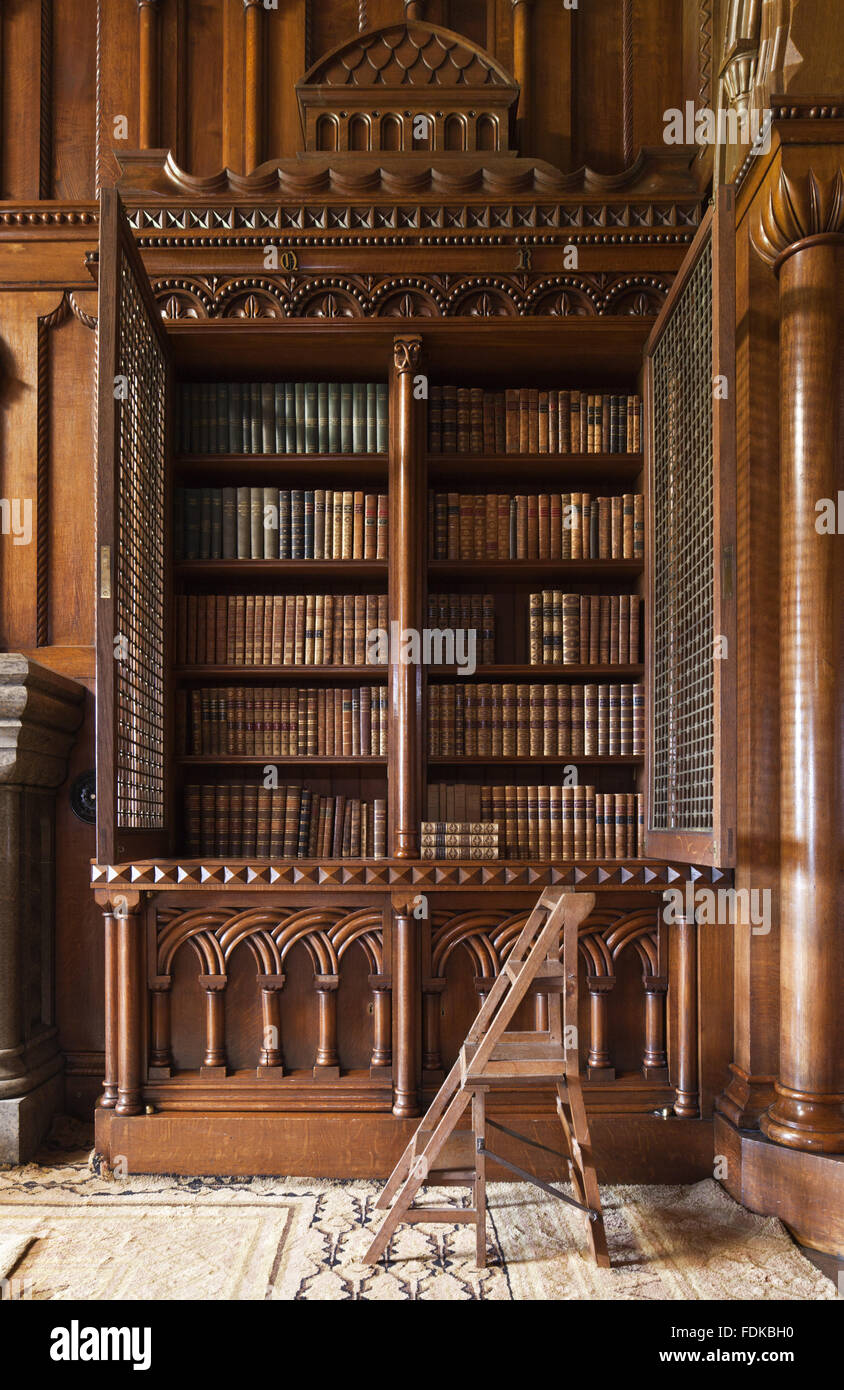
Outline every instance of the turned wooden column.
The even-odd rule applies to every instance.
[[[391,997],[392,981],[390,976],[370,974],[368,982],[373,995],[372,1007],[373,1011],[372,1044],[370,1059],[370,1072],[378,1072],[390,1067],[392,1059],[391,1030]]]
[[[791,177],[782,169],[762,219],[757,248],[771,262],[779,279],[781,443],[780,472],[780,825],[781,853],[780,1058],[775,1100],[759,1123],[769,1140],[796,1149],[829,1153],[844,1151],[844,893],[842,889],[842,846],[844,842],[844,537],[819,528],[818,502],[829,498],[837,512],[844,484],[840,402],[842,398],[842,323],[844,319],[844,176],[840,168],[830,176]]]
[[[263,151],[263,95],[262,0],[243,0],[245,13],[244,60],[244,173],[249,173],[261,163]]]
[[[698,1073],[697,942],[697,925],[693,914],[686,916],[685,909],[676,910],[676,919],[670,928],[671,978],[670,990],[672,1003],[674,1052],[671,1079],[675,1089],[674,1112],[680,1117],[696,1117],[699,1111]]]
[[[423,981],[423,1048],[422,1063],[423,1071],[436,1072],[443,1070],[441,1050],[441,1032],[440,1028],[441,1008],[441,1000],[446,984],[444,977],[434,977]]]
[[[610,1081],[615,1080],[615,1071],[608,1045],[608,997],[616,982],[615,976],[588,976],[590,1034],[587,1055],[586,1075],[589,1080]]]
[[[115,1108],[117,1101],[118,1066],[117,1053],[118,1025],[117,1018],[118,987],[117,982],[117,932],[115,919],[110,904],[103,913],[104,929],[105,1010],[104,1031],[104,1068],[103,1091],[98,1103],[103,1108]]]
[[[413,395],[415,378],[421,359],[421,339],[417,337],[395,338],[390,400],[389,516],[390,630],[400,638],[403,631],[420,627],[423,558],[421,517],[425,515],[424,489],[421,478],[421,449]],[[400,641],[391,640],[389,663],[391,734],[389,745],[389,820],[393,858],[418,858],[421,803],[421,760],[420,743],[422,683],[421,666],[401,663]]]
[[[116,933],[117,1001],[117,1099],[114,1107],[117,1114],[130,1117],[142,1113],[144,1022],[142,1001],[145,995],[142,923],[140,911],[140,893],[126,893],[114,897],[112,905]]]
[[[532,36],[531,27],[533,0],[512,0],[513,30],[514,74],[521,90],[518,112],[519,148],[522,155],[529,155],[531,147],[532,83]]]
[[[335,1079],[339,1077],[339,1057],[337,1047],[337,991],[339,984],[339,975],[316,975],[314,983],[318,998],[318,1042],[313,1074],[315,1079],[324,1078]]]
[[[660,976],[644,975],[645,999],[645,1041],[642,1060],[642,1073],[645,1078],[653,1080],[667,1080],[668,1076],[665,1043],[665,1001],[667,989],[667,978]]]
[[[205,992],[205,1017],[206,1033],[205,1050],[200,1071],[200,1075],[225,1076],[227,1070],[225,1047],[225,991],[227,980],[226,975],[199,975],[199,985]]]
[[[419,989],[420,973],[419,955],[420,951],[419,924],[404,907],[394,909],[393,972],[394,1095],[393,1113],[400,1117],[411,1117],[420,1114],[419,1086],[420,1030]]]
[[[149,1056],[149,1069],[150,1077],[161,1078],[169,1077],[172,1067],[171,1044],[171,977],[160,977],[150,981],[149,987],[151,995],[151,1032]]]
[[[160,119],[159,59],[158,10],[159,0],[138,0],[139,14],[139,148],[158,148],[160,139],[159,131]]]
[[[283,1056],[281,1040],[280,992],[285,982],[285,975],[258,975],[257,979],[261,989],[262,1033],[262,1043],[257,1071],[259,1076],[270,1070],[276,1076],[283,1075]]]

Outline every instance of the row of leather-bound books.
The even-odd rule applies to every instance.
[[[638,756],[644,752],[644,686],[640,684],[509,684],[463,682],[428,686],[428,754],[442,757],[483,756]]]
[[[388,445],[388,391],[386,383],[343,383],[323,382],[265,382],[183,383],[180,388],[180,449],[186,453],[304,454],[317,453],[345,454],[386,453]]]
[[[386,560],[388,553],[388,495],[327,489],[280,489],[276,486],[206,486],[175,489],[175,556],[177,560],[255,559]]]
[[[640,598],[636,595],[587,594],[547,590],[530,594],[528,612],[528,633],[529,661],[531,665],[564,664],[629,664],[638,662],[640,643]]]
[[[498,858],[500,829],[496,822],[465,823],[423,821],[420,830],[420,856],[424,859],[470,859],[477,860]]]
[[[386,799],[362,800],[344,796],[325,796],[299,784],[268,788],[256,782],[233,782],[188,784],[184,793],[186,844],[189,857],[336,858],[383,858],[386,853]]]
[[[644,500],[641,493],[596,497],[584,492],[511,494],[440,492],[429,492],[429,551],[431,560],[638,559],[644,556]]]
[[[385,685],[306,688],[276,686],[271,688],[250,686],[203,688],[177,692],[177,747],[190,755],[335,756],[387,756],[387,690]]]
[[[499,828],[499,857],[511,859],[623,859],[641,857],[644,844],[644,799],[641,793],[601,793],[592,785],[563,786],[555,785],[505,785],[481,786],[432,783],[427,790],[427,815],[430,821],[460,821],[463,816],[447,814],[459,808],[471,821],[496,823]],[[492,857],[481,851],[460,856],[479,859]]]
[[[490,594],[478,594],[439,593],[428,595],[427,618],[429,627],[434,631],[475,631],[476,662],[483,664],[493,664],[495,660],[495,628],[494,596]]]
[[[428,414],[428,447],[431,454],[470,453],[486,454],[519,453],[628,453],[641,451],[641,400],[638,395],[571,389],[514,388],[496,391],[450,385],[434,385],[430,392]]]
[[[388,630],[388,600],[386,594],[318,594],[216,595],[178,595],[176,601],[176,662],[180,665],[332,665],[336,666],[369,664],[367,634],[377,629]]]

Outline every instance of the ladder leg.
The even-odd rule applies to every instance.
[[[470,1100],[470,1094],[460,1090],[454,1097],[430,1137],[423,1151],[411,1160],[409,1173],[399,1191],[378,1232],[363,1258],[364,1263],[373,1264],[377,1262],[420,1188],[424,1184],[436,1158]]]
[[[570,1152],[569,1167],[573,1189],[577,1198],[599,1214],[596,1219],[585,1218],[587,1239],[596,1265],[602,1268],[611,1268],[608,1251],[599,1188],[593,1160],[586,1112],[582,1097],[580,1078],[569,1076],[564,1086],[558,1083],[558,1112]]]
[[[472,1104],[472,1129],[475,1142],[475,1164],[474,1203],[476,1214],[476,1264],[479,1269],[486,1269],[487,1240],[486,1233],[486,1158],[484,1150],[478,1150],[477,1139],[485,1140],[485,1091],[478,1087],[473,1093]]]

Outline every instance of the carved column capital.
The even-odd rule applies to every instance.
[[[401,375],[414,370],[418,367],[421,360],[422,341],[419,336],[394,339],[394,363],[396,372]]]
[[[67,775],[68,760],[83,714],[84,687],[39,665],[19,653],[0,653],[0,784],[52,788],[58,787]]]
[[[781,168],[775,184],[770,190],[752,235],[753,244],[759,256],[778,272],[784,260],[809,242],[844,239],[844,173],[840,167],[829,178],[819,178],[811,168],[804,177],[791,177]]]

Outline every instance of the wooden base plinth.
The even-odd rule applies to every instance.
[[[213,1113],[174,1111],[123,1119],[110,1110],[96,1110],[96,1149],[108,1163],[123,1154],[130,1173],[245,1176],[266,1175],[332,1178],[387,1178],[419,1122],[415,1119],[400,1120],[389,1113],[314,1112],[272,1113]],[[711,1122],[639,1115],[590,1114],[590,1128],[599,1181],[623,1183],[692,1183],[712,1175],[713,1135]],[[501,1119],[512,1129],[559,1151],[559,1125],[552,1107],[541,1111],[508,1112]],[[503,1155],[547,1179],[560,1177],[561,1164],[503,1135],[495,1136]],[[510,1181],[512,1177],[489,1161],[488,1176],[491,1181]]]
[[[781,1219],[800,1244],[840,1257],[844,1255],[844,1155],[833,1156],[788,1149],[772,1142],[756,1131],[738,1130],[720,1114],[715,1117],[715,1151],[727,1159],[727,1174],[721,1181],[732,1197],[753,1212]]]

